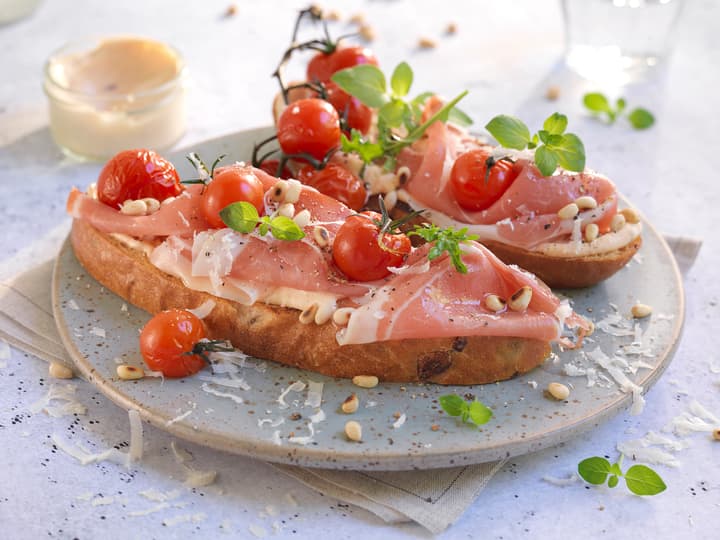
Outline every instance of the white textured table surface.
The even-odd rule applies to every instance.
[[[701,237],[705,245],[686,279],[687,315],[684,335],[670,369],[648,394],[646,410],[639,417],[622,413],[596,430],[562,446],[510,461],[459,521],[441,536],[449,538],[526,538],[582,536],[586,538],[717,538],[720,510],[720,445],[704,433],[688,437],[691,446],[677,454],[680,468],[656,467],[668,485],[668,491],[651,499],[632,496],[622,487],[589,489],[579,483],[562,488],[542,481],[543,476],[567,477],[581,459],[597,454],[617,458],[616,444],[662,428],[694,399],[720,416],[720,375],[710,369],[720,363],[716,339],[720,324],[720,242],[716,227],[720,196],[716,166],[720,112],[720,4],[706,0],[687,1],[673,58],[652,81],[622,90],[630,103],[647,106],[659,120],[648,132],[634,132],[624,126],[605,127],[583,115],[580,97],[591,87],[568,74],[562,67],[562,29],[559,5],[554,1],[416,2],[412,1],[327,2],[345,15],[362,11],[379,35],[373,47],[386,69],[406,58],[416,71],[416,90],[432,89],[449,96],[466,87],[471,92],[462,107],[481,124],[499,112],[516,113],[534,126],[556,109],[569,114],[571,129],[583,137],[591,166],[608,174],[663,233]],[[87,416],[54,419],[28,413],[28,406],[45,394],[49,383],[46,364],[15,350],[0,374],[0,538],[172,538],[211,537],[230,532],[237,538],[252,537],[249,526],[262,527],[269,536],[303,538],[422,538],[428,535],[416,525],[388,526],[370,514],[315,494],[260,462],[187,445],[201,466],[220,471],[216,485],[182,493],[175,507],[136,518],[127,514],[153,506],[138,493],[151,487],[167,492],[183,474],[169,453],[170,436],[146,427],[146,460],[130,472],[110,463],[82,467],[52,447],[49,434],[68,432],[97,447],[123,443],[128,438],[127,415],[87,384],[79,382],[79,399],[89,407]],[[269,122],[269,99],[277,87],[269,75],[285,46],[299,2],[239,1],[237,15],[223,19],[228,0],[182,3],[169,0],[108,2],[48,0],[30,18],[0,29],[0,231],[0,268],[65,219],[64,202],[69,186],[91,182],[100,166],[66,161],[50,139],[41,75],[44,59],[61,44],[84,34],[134,33],[166,40],[182,49],[193,76],[188,132],[180,146]],[[437,36],[439,47],[429,52],[414,48],[419,35]],[[543,98],[549,84],[560,85],[561,99],[551,104]],[[452,20],[459,25],[456,37],[443,37],[444,28]],[[290,505],[285,493],[292,493],[299,506]]]

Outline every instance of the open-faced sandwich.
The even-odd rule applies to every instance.
[[[574,346],[563,334],[564,327],[575,328],[579,338],[590,330],[590,325],[532,275],[503,263],[483,246],[452,230],[425,225],[414,229],[428,241],[416,249],[385,213],[356,213],[347,206],[295,180],[281,180],[244,163],[209,170],[195,157],[201,177],[193,184],[182,184],[173,165],[151,151],[139,150],[120,153],[105,166],[97,182],[84,191],[72,190],[66,206],[74,220],[71,238],[77,259],[100,283],[133,304],[153,314],[172,308],[211,307],[203,320],[210,339],[228,340],[244,353],[333,376],[373,375],[384,381],[429,381],[445,384],[477,384],[505,379],[539,365],[549,355],[551,343]]]
[[[503,115],[493,118],[486,127],[502,146],[492,146],[468,132],[464,125],[470,120],[454,106],[465,94],[447,102],[428,92],[407,100],[413,76],[410,66],[401,62],[387,81],[371,51],[363,47],[338,45],[326,37],[298,44],[296,37],[276,72],[282,88],[272,105],[282,156],[268,165],[280,174],[283,170],[329,195],[338,197],[356,209],[376,204],[376,196],[381,195],[394,217],[420,211],[419,219],[439,226],[465,230],[505,262],[522,266],[553,287],[587,287],[607,278],[625,265],[640,248],[642,226],[635,209],[620,209],[617,189],[607,177],[585,168],[585,150],[578,136],[566,132],[568,118],[555,112],[534,135],[519,119]],[[293,52],[305,49],[316,50],[307,67],[307,81],[289,84],[284,81],[283,67]],[[270,155],[264,154],[257,165]]]

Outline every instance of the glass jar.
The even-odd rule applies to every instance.
[[[182,136],[186,128],[186,65],[177,50],[161,42],[137,37],[108,37],[85,40],[69,44],[52,54],[45,65],[44,89],[49,99],[50,128],[55,142],[68,154],[81,159],[106,160],[122,150],[138,148],[161,150],[168,148]]]

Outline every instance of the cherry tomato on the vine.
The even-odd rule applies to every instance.
[[[456,160],[451,171],[450,180],[452,190],[458,203],[462,208],[473,211],[480,211],[486,209],[496,202],[508,188],[519,174],[519,169],[511,162],[504,160],[495,161],[487,175],[487,163],[490,153],[482,149],[475,149],[460,155]]]
[[[293,176],[289,169],[285,166],[282,170],[278,176],[279,160],[273,159],[268,159],[259,164],[259,168],[274,177],[285,179],[293,178]]]
[[[355,129],[366,135],[372,125],[372,109],[364,104],[357,98],[348,94],[341,89],[332,81],[325,83],[327,94],[327,101],[331,103],[341,118],[345,118],[348,130]]]
[[[315,188],[320,192],[341,202],[356,211],[363,207],[367,198],[366,190],[363,181],[343,166],[332,163],[317,171],[310,165],[303,167],[298,173],[298,179],[305,184]]]
[[[184,189],[175,167],[168,161],[153,151],[141,149],[123,151],[117,154],[107,162],[100,173],[97,183],[98,198],[102,203],[118,209],[126,200],[134,200],[144,198],[152,198],[162,201],[167,198],[179,195]]]
[[[206,220],[213,228],[223,228],[226,227],[219,214],[221,210],[232,203],[244,201],[251,203],[261,215],[264,210],[264,190],[261,182],[253,173],[231,166],[217,170],[204,191],[201,202],[201,209]]]
[[[340,228],[333,243],[332,254],[334,262],[342,272],[350,278],[357,281],[371,281],[383,278],[391,273],[387,268],[401,266],[411,250],[411,241],[405,234],[382,234],[382,247],[378,238],[380,234],[379,227],[373,222],[381,220],[381,215],[376,212],[367,211],[357,215],[350,216]]]
[[[151,370],[160,371],[167,377],[176,378],[195,374],[207,364],[200,355],[191,354],[196,343],[205,338],[207,334],[204,324],[199,318],[189,311],[181,309],[170,309],[156,314],[143,328],[140,335],[140,351],[147,365]]]
[[[334,73],[343,69],[363,64],[371,64],[377,66],[378,62],[376,57],[370,49],[360,46],[349,46],[335,49],[332,53],[318,52],[310,61],[307,68],[307,80],[324,82],[329,80]]]
[[[338,113],[328,101],[315,98],[298,100],[288,105],[279,118],[277,124],[277,135],[279,144],[284,154],[295,154],[306,153],[318,160],[322,160],[331,149],[339,146],[341,133]]]

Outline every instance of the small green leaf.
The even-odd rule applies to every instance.
[[[378,112],[378,119],[388,127],[393,128],[398,128],[403,125],[404,120],[407,114],[407,110],[409,107],[405,102],[399,99],[393,99],[381,107]]]
[[[401,98],[407,95],[412,84],[413,80],[413,72],[409,65],[405,62],[401,62],[395,69],[391,77],[391,87],[395,97]]]
[[[592,457],[581,461],[578,465],[578,473],[585,481],[591,484],[598,485],[604,484],[611,468],[611,466],[608,460],[601,457]]]
[[[608,485],[611,489],[612,488],[616,487],[619,481],[619,480],[618,476],[614,475],[611,475],[608,481]]]
[[[291,218],[284,216],[276,216],[270,220],[270,230],[273,236],[278,239],[290,241],[303,239],[305,235],[304,231]]]
[[[556,135],[560,135],[564,133],[567,127],[568,121],[567,116],[556,112],[549,117],[545,120],[543,126],[543,130],[547,131],[548,133]]]
[[[586,108],[593,112],[602,113],[602,112],[609,113],[613,112],[611,107],[605,95],[598,93],[586,93],[583,98],[583,102]]]
[[[560,166],[569,171],[582,172],[585,167],[585,163],[586,159],[584,146],[581,140],[575,135],[571,133],[562,135],[562,143],[553,146],[553,149],[557,155]]]
[[[619,115],[625,110],[627,104],[625,99],[621,97],[616,100],[616,114]]]
[[[492,418],[493,414],[492,410],[482,403],[476,400],[471,402],[469,406],[469,416],[473,423],[479,426],[488,422]]]
[[[381,158],[384,154],[384,150],[381,144],[372,142],[364,139],[359,131],[353,129],[351,133],[351,139],[348,139],[345,134],[341,134],[341,148],[343,152],[354,152],[358,154],[364,163],[370,163],[376,159]]]
[[[634,128],[639,130],[646,129],[653,125],[655,121],[654,116],[647,110],[643,108],[636,108],[629,113],[627,117],[631,124]]]
[[[460,416],[467,408],[467,404],[461,397],[454,394],[447,395],[439,396],[439,403],[443,410],[450,416]]]
[[[257,210],[250,202],[242,201],[230,204],[221,210],[219,214],[223,222],[230,228],[242,233],[249,233],[254,230],[259,221],[259,215]]]
[[[264,236],[268,233],[270,229],[270,225],[268,216],[263,216],[263,217],[258,227],[258,233],[260,236]]]
[[[544,130],[539,130],[537,134],[541,142],[542,142],[547,145],[550,135],[549,131]]]
[[[455,107],[450,110],[448,121],[452,122],[458,125],[466,127],[472,125],[474,121],[466,113],[456,107]]]
[[[527,147],[531,139],[529,129],[522,121],[515,117],[507,115],[500,115],[493,118],[485,127],[488,131],[503,147],[521,150]]]
[[[619,476],[623,476],[622,469],[621,471],[620,463],[614,463],[611,465],[610,472],[611,474]]]
[[[667,487],[663,480],[655,471],[648,467],[643,465],[634,465],[627,470],[625,477],[628,489],[632,492],[638,495],[654,495],[663,492]]]
[[[558,165],[559,159],[557,153],[546,146],[540,146],[535,151],[535,163],[543,176],[551,176],[555,171]]]
[[[377,67],[371,64],[363,64],[337,71],[331,78],[341,89],[357,98],[366,105],[373,108],[379,108],[390,100],[387,94],[385,77],[382,71]]]

